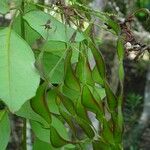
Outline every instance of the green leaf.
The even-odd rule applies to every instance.
[[[37,137],[42,141],[49,143],[50,143],[50,130],[49,128],[45,128],[38,123],[39,122],[31,121],[31,127],[36,136]],[[57,118],[54,116],[52,116],[52,121],[51,125],[54,126],[57,131],[60,135],[61,136],[65,138],[65,139],[69,139],[68,134],[66,128],[62,122]]]
[[[28,2],[30,3],[26,3],[24,6],[24,13],[28,13],[30,11],[34,11],[38,10],[37,6],[35,4]],[[16,1],[21,1],[19,0],[13,0]]]
[[[43,150],[41,149],[46,150],[59,150],[61,149],[55,148],[51,145],[48,143],[42,141],[37,138],[36,139],[33,145],[33,150]]]
[[[64,69],[61,68],[64,68],[64,60],[66,53],[66,43],[64,46],[64,42],[52,41],[47,41],[42,49],[42,51],[39,55],[39,58],[37,60],[37,66],[41,72],[41,76],[45,78],[51,82],[51,83],[55,83],[59,84],[62,83],[64,76]],[[74,51],[73,54],[73,58],[72,56],[71,61],[72,63],[76,62],[76,58],[78,57],[78,51]],[[43,65],[45,67],[40,67]],[[57,46],[60,46],[59,49]],[[74,45],[76,44],[72,44],[70,45]],[[43,52],[44,50],[44,54],[43,56]],[[56,46],[56,49],[55,48],[54,46]],[[59,51],[59,56],[58,54]],[[58,45],[57,44],[58,42]],[[53,44],[55,45],[52,45]],[[76,45],[77,47],[77,44]]]
[[[64,82],[65,86],[66,86],[71,89],[75,91],[80,92],[80,86],[78,81],[74,74],[71,64],[72,50],[70,50],[72,49],[68,50],[65,61],[65,73]]]
[[[27,24],[28,23],[24,21],[25,35],[25,40],[26,40],[28,44],[32,46],[35,41],[41,36]],[[21,36],[21,15],[20,14],[14,19],[13,24],[13,30],[18,34]]]
[[[115,122],[114,133],[114,139],[116,143],[122,143],[123,134],[124,122],[122,111],[122,106],[118,106],[118,111],[117,118]],[[120,97],[119,96],[118,101],[121,101],[119,98],[123,99],[124,98]]]
[[[55,55],[54,55],[51,53],[44,52],[43,59],[44,71],[45,73],[49,78],[52,84],[53,83],[61,83],[63,80],[64,74],[64,70],[61,68],[64,68],[64,59],[62,59],[59,57]]]
[[[16,7],[18,6],[19,7],[20,6],[22,1],[18,0],[11,0],[12,3],[14,3]],[[9,1],[10,1],[10,0],[6,0]]]
[[[107,143],[105,143],[99,140],[100,141],[95,141],[97,140],[93,141],[93,150],[112,150],[110,145]]]
[[[95,66],[92,72],[92,77],[95,82],[101,85],[103,84],[103,81],[98,71],[97,66]]]
[[[64,25],[64,24],[60,22],[52,16],[44,12],[40,11],[31,11],[26,14],[25,14],[24,18],[32,28],[38,32],[45,40],[48,38],[48,40],[55,41],[69,42],[70,38],[71,38],[75,30],[74,29]],[[82,36],[79,32],[78,32],[75,38],[76,43],[77,42],[81,42],[80,41],[84,40],[83,34]],[[49,19],[51,21],[50,26],[51,29],[47,30],[43,25],[45,25],[46,24]]]
[[[26,101],[34,96],[38,87],[40,78],[35,69],[34,64],[35,61],[33,53],[31,49],[25,41],[13,31],[9,28],[6,28],[0,31],[0,58],[1,56],[0,63],[0,69],[3,71],[0,71],[0,97],[8,106],[11,111],[14,112],[20,109],[20,108]]]
[[[75,117],[70,115],[66,112],[60,107],[60,110],[59,108],[60,113],[63,118],[67,123],[70,127],[73,132],[74,135],[78,134],[76,133],[76,129],[74,124],[73,121],[73,117]]]
[[[51,124],[54,128],[55,126],[55,128],[61,137],[65,138],[65,139],[69,140],[68,133],[66,128],[64,124],[65,123],[63,123],[57,118],[53,116],[52,117],[52,123]]]
[[[47,86],[48,85],[44,84],[42,85],[38,88],[36,96],[30,101],[31,105],[31,106],[35,112],[45,119],[49,125],[51,122],[51,115],[49,109],[47,105],[48,105],[47,100],[47,96],[46,92],[47,92],[46,90]]]
[[[98,85],[94,87],[95,90],[93,91],[97,91],[94,93],[96,93],[100,96],[101,100],[105,98],[106,96],[105,89],[103,88],[99,85]]]
[[[110,111],[114,112],[117,106],[117,99],[115,95],[108,84],[107,81],[105,81],[104,86],[105,86],[105,90],[107,99],[107,103]]]
[[[117,52],[119,60],[122,61],[124,57],[124,50],[123,41],[120,37],[117,41]]]
[[[83,106],[81,102],[81,98],[80,97],[77,101],[76,105],[75,109],[76,108],[77,115],[81,118],[85,120],[89,123],[91,124],[91,122],[88,116],[86,108],[84,107]]]
[[[120,128],[120,127],[116,125],[114,131],[114,137],[115,143],[119,143],[117,144],[122,143],[123,134],[122,130],[123,132],[123,128]]]
[[[55,90],[49,90],[47,94],[47,101],[50,112],[51,112],[58,115],[60,114],[59,111],[59,109],[57,103],[57,94]]]
[[[122,82],[124,79],[124,68],[122,63],[120,63],[119,66],[119,78]]]
[[[50,139],[53,146],[57,148],[61,147],[67,144],[69,144],[69,141],[66,140],[61,137],[57,131],[52,125],[50,128]]]
[[[61,57],[64,53],[66,49],[66,43],[65,42],[57,41],[49,41],[45,42],[41,49],[42,50],[46,51],[44,52],[49,52],[54,55]]]
[[[50,139],[50,134],[49,129],[45,128],[43,128],[43,126],[39,123],[35,121],[30,120],[31,127],[33,132],[37,138],[44,142],[49,143],[50,143],[49,137]]]
[[[90,110],[91,111],[96,114],[97,118],[101,120],[99,121],[103,121],[104,112],[103,111],[103,107],[101,103],[100,102],[98,103],[94,98],[91,92],[87,86],[84,86],[82,91],[82,95],[81,99],[83,106]]]
[[[11,132],[9,119],[8,116],[8,112],[7,114],[6,110],[0,110],[0,150],[5,150],[9,141],[10,133]]]
[[[106,22],[108,25],[110,27],[114,30],[117,35],[119,35],[121,31],[121,29],[118,23],[115,21],[111,19],[109,18],[111,17],[107,17]]]
[[[110,144],[114,145],[114,140],[113,133],[109,125],[109,121],[108,123],[105,119],[103,122],[103,128],[101,134],[101,135],[104,139],[106,143],[110,143]]]
[[[121,38],[119,38],[117,42],[117,48],[118,58],[120,62],[119,63],[119,78],[122,82],[124,79],[124,70],[123,65],[124,53],[124,49],[123,42]]]
[[[76,122],[77,122],[84,131],[88,137],[92,139],[93,137],[94,139],[95,134],[91,126],[88,122],[77,116],[78,117],[75,117]]]
[[[58,148],[53,147],[51,143],[44,142],[40,140],[37,138],[36,139],[34,142],[33,146],[33,150],[42,150],[40,149],[47,150],[62,150],[62,148]],[[65,150],[74,150],[75,148],[75,146],[70,144],[65,146],[63,148]]]
[[[93,42],[89,41],[89,45],[93,55],[96,63],[97,69],[101,78],[104,79],[106,78],[106,70],[104,60],[101,53],[96,47]]]
[[[101,86],[97,87],[99,86],[93,86],[93,87],[88,85],[88,87],[90,90],[95,100],[99,103],[101,103],[102,99],[106,96],[105,91],[105,89],[100,87]]]
[[[61,90],[65,96],[72,100],[74,102],[79,98],[80,94],[80,86],[79,82],[76,77],[73,68],[72,70],[71,61],[72,51],[70,48],[67,52],[66,58],[65,60],[64,73],[65,71],[64,79],[64,83],[61,87]]]
[[[66,109],[70,114],[75,115],[76,113],[74,104],[71,100],[60,93],[58,94],[60,99],[60,100]]]
[[[74,102],[77,101],[78,97],[79,99],[80,93],[78,91],[71,89],[68,87],[64,85],[60,87],[60,92],[61,90],[63,94]]]
[[[30,101],[27,101],[26,103],[22,105],[23,106],[19,109],[20,110],[15,113],[17,116],[18,116],[28,119],[39,122],[41,124],[45,127],[49,127],[49,125],[45,120],[45,119],[41,117],[41,116],[36,113],[35,114],[35,110],[34,112],[32,108],[31,109]]]
[[[43,45],[41,49],[42,50],[46,51],[44,52],[49,52],[57,56],[62,57],[63,54],[64,56],[64,54],[66,50],[67,46],[65,42],[57,41],[46,41]],[[79,43],[70,43],[67,45],[71,46],[71,47],[73,50],[72,54],[71,63],[76,63],[78,61],[78,57],[79,49],[78,51],[79,47]],[[64,59],[65,57],[65,56],[63,57]]]
[[[25,39],[26,40],[28,44],[32,46],[36,40],[40,38],[41,36],[27,24],[28,23],[24,20],[21,20],[22,16],[21,16],[22,14],[21,13],[16,17],[14,18],[13,23],[13,30],[18,34],[21,36],[22,32],[21,34],[21,21],[23,21],[24,25]],[[36,10],[37,10],[37,7],[34,5],[30,4],[26,4],[24,8],[24,12],[27,13],[27,12],[33,10],[31,11]],[[16,0],[19,1],[21,0]]]
[[[9,6],[7,0],[0,0],[0,14],[6,14],[9,10]]]
[[[93,86],[94,86],[94,82],[93,82],[91,69],[88,61],[87,55],[86,55],[84,50],[82,50],[79,55],[78,61],[76,69],[76,74],[80,81],[83,85],[87,84]]]

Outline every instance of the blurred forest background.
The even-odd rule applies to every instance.
[[[150,64],[149,60],[150,56],[150,16],[143,12],[139,12],[130,24],[131,31],[135,38],[137,43],[128,42],[124,44],[128,50],[124,60],[125,73],[124,98],[124,118],[125,122],[124,135],[124,150],[150,150]],[[150,0],[76,0],[79,2],[88,5],[94,9],[100,11],[108,12],[108,13],[116,15],[119,22],[122,22],[134,12],[139,9],[144,8],[150,9]],[[117,89],[116,83],[119,83],[116,70],[117,66],[117,58],[115,46],[114,44],[116,39],[108,32],[102,28],[95,27],[95,32],[98,43],[100,49],[104,55],[107,65],[108,72],[108,76],[115,93]],[[10,141],[8,148],[9,150],[19,149],[19,145],[21,144],[19,138],[21,134],[22,123],[16,116],[12,116],[12,125],[14,129],[12,133],[13,137]],[[11,14],[7,14],[5,15],[0,15],[0,26],[5,26],[9,23],[11,18]],[[57,0],[39,0],[38,2],[41,4],[47,3],[45,4],[55,3]],[[100,27],[102,23],[93,18],[95,24],[99,24]]]

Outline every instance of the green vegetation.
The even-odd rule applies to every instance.
[[[35,137],[33,147],[34,150],[58,150],[63,149],[67,150],[76,149],[87,150],[90,145],[95,150],[123,150],[123,132],[124,128],[123,115],[123,104],[124,70],[123,62],[124,58],[124,37],[122,34],[122,29],[117,19],[111,19],[115,16],[111,13],[98,12],[89,7],[87,1],[82,1],[70,0],[66,4],[57,3],[50,5],[40,3],[29,0],[13,0],[13,6],[9,4],[7,0],[0,0],[0,13],[5,14],[13,10],[13,16],[8,26],[0,29],[0,110],[0,150],[6,149],[9,139],[11,130],[9,117],[10,113],[18,116],[23,120],[24,126],[23,128],[22,149],[27,150],[26,135],[26,128],[28,119]],[[102,23],[108,25],[104,28],[116,38],[116,51],[119,64],[118,68],[119,88],[116,95],[111,88],[107,76],[106,62],[101,52],[98,48],[97,41],[93,34],[94,26],[93,16],[96,16]],[[141,98],[137,95],[129,95],[127,102],[132,111],[139,103]],[[92,112],[99,123],[99,129],[94,127],[89,117],[88,112]],[[94,69],[90,65],[90,61],[91,57],[95,62]],[[149,13],[148,9],[142,9],[139,11]],[[79,136],[79,127],[81,131]],[[101,27],[104,25],[98,25]]]

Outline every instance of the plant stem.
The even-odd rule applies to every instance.
[[[25,29],[23,17],[24,11],[24,3],[25,5],[24,0],[22,0],[21,8],[22,12],[21,21],[21,35],[24,40],[25,38]]]
[[[44,0],[39,0],[38,3],[40,5],[44,5]],[[39,6],[37,7],[41,10],[43,10],[45,9]]]
[[[23,123],[22,136],[22,146],[23,150],[27,150],[27,143],[26,134],[27,124],[26,119],[23,119]],[[24,40],[25,40],[25,27],[23,18],[24,10],[24,4],[25,6],[24,0],[22,0],[21,8],[22,12],[21,21],[21,35]]]

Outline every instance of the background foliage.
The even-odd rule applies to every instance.
[[[124,1],[120,2],[114,1],[126,19],[123,23],[118,18],[123,16],[108,5],[105,9],[107,12],[96,11],[88,5],[91,1],[81,0],[59,1],[47,4],[41,1],[37,2],[26,0],[0,0],[0,12],[3,16],[10,13],[12,16],[8,24],[1,26],[0,31],[0,100],[1,109],[0,112],[0,128],[1,132],[0,149],[6,149],[11,132],[10,120],[8,116],[16,115],[20,118],[23,124],[22,130],[21,149],[27,149],[27,125],[31,124],[32,134],[31,138],[33,141],[33,150],[37,150],[43,148],[46,150],[55,149],[76,149],[113,150],[123,150],[123,139],[124,123],[123,118],[124,80],[125,76],[124,72],[124,58],[127,51],[125,47],[130,32],[126,27],[126,20],[130,19],[126,6]],[[117,91],[114,91],[109,79],[110,77],[106,56],[104,52],[99,49],[102,38],[96,37],[95,28],[102,29],[107,32],[113,37],[115,44],[115,51],[118,64],[116,74],[119,84],[116,83]],[[141,96],[132,92],[126,97],[124,116],[126,124],[130,123],[134,124],[135,118],[129,118],[129,114],[133,115],[135,110],[141,103]],[[136,1],[136,7],[139,7],[138,11],[133,11],[131,17],[136,16],[148,32],[147,23],[141,21],[148,18],[149,14],[149,1]],[[96,128],[90,116],[91,112],[98,123]],[[96,19],[100,20],[100,25],[97,24]],[[140,53],[140,56],[144,53]]]

